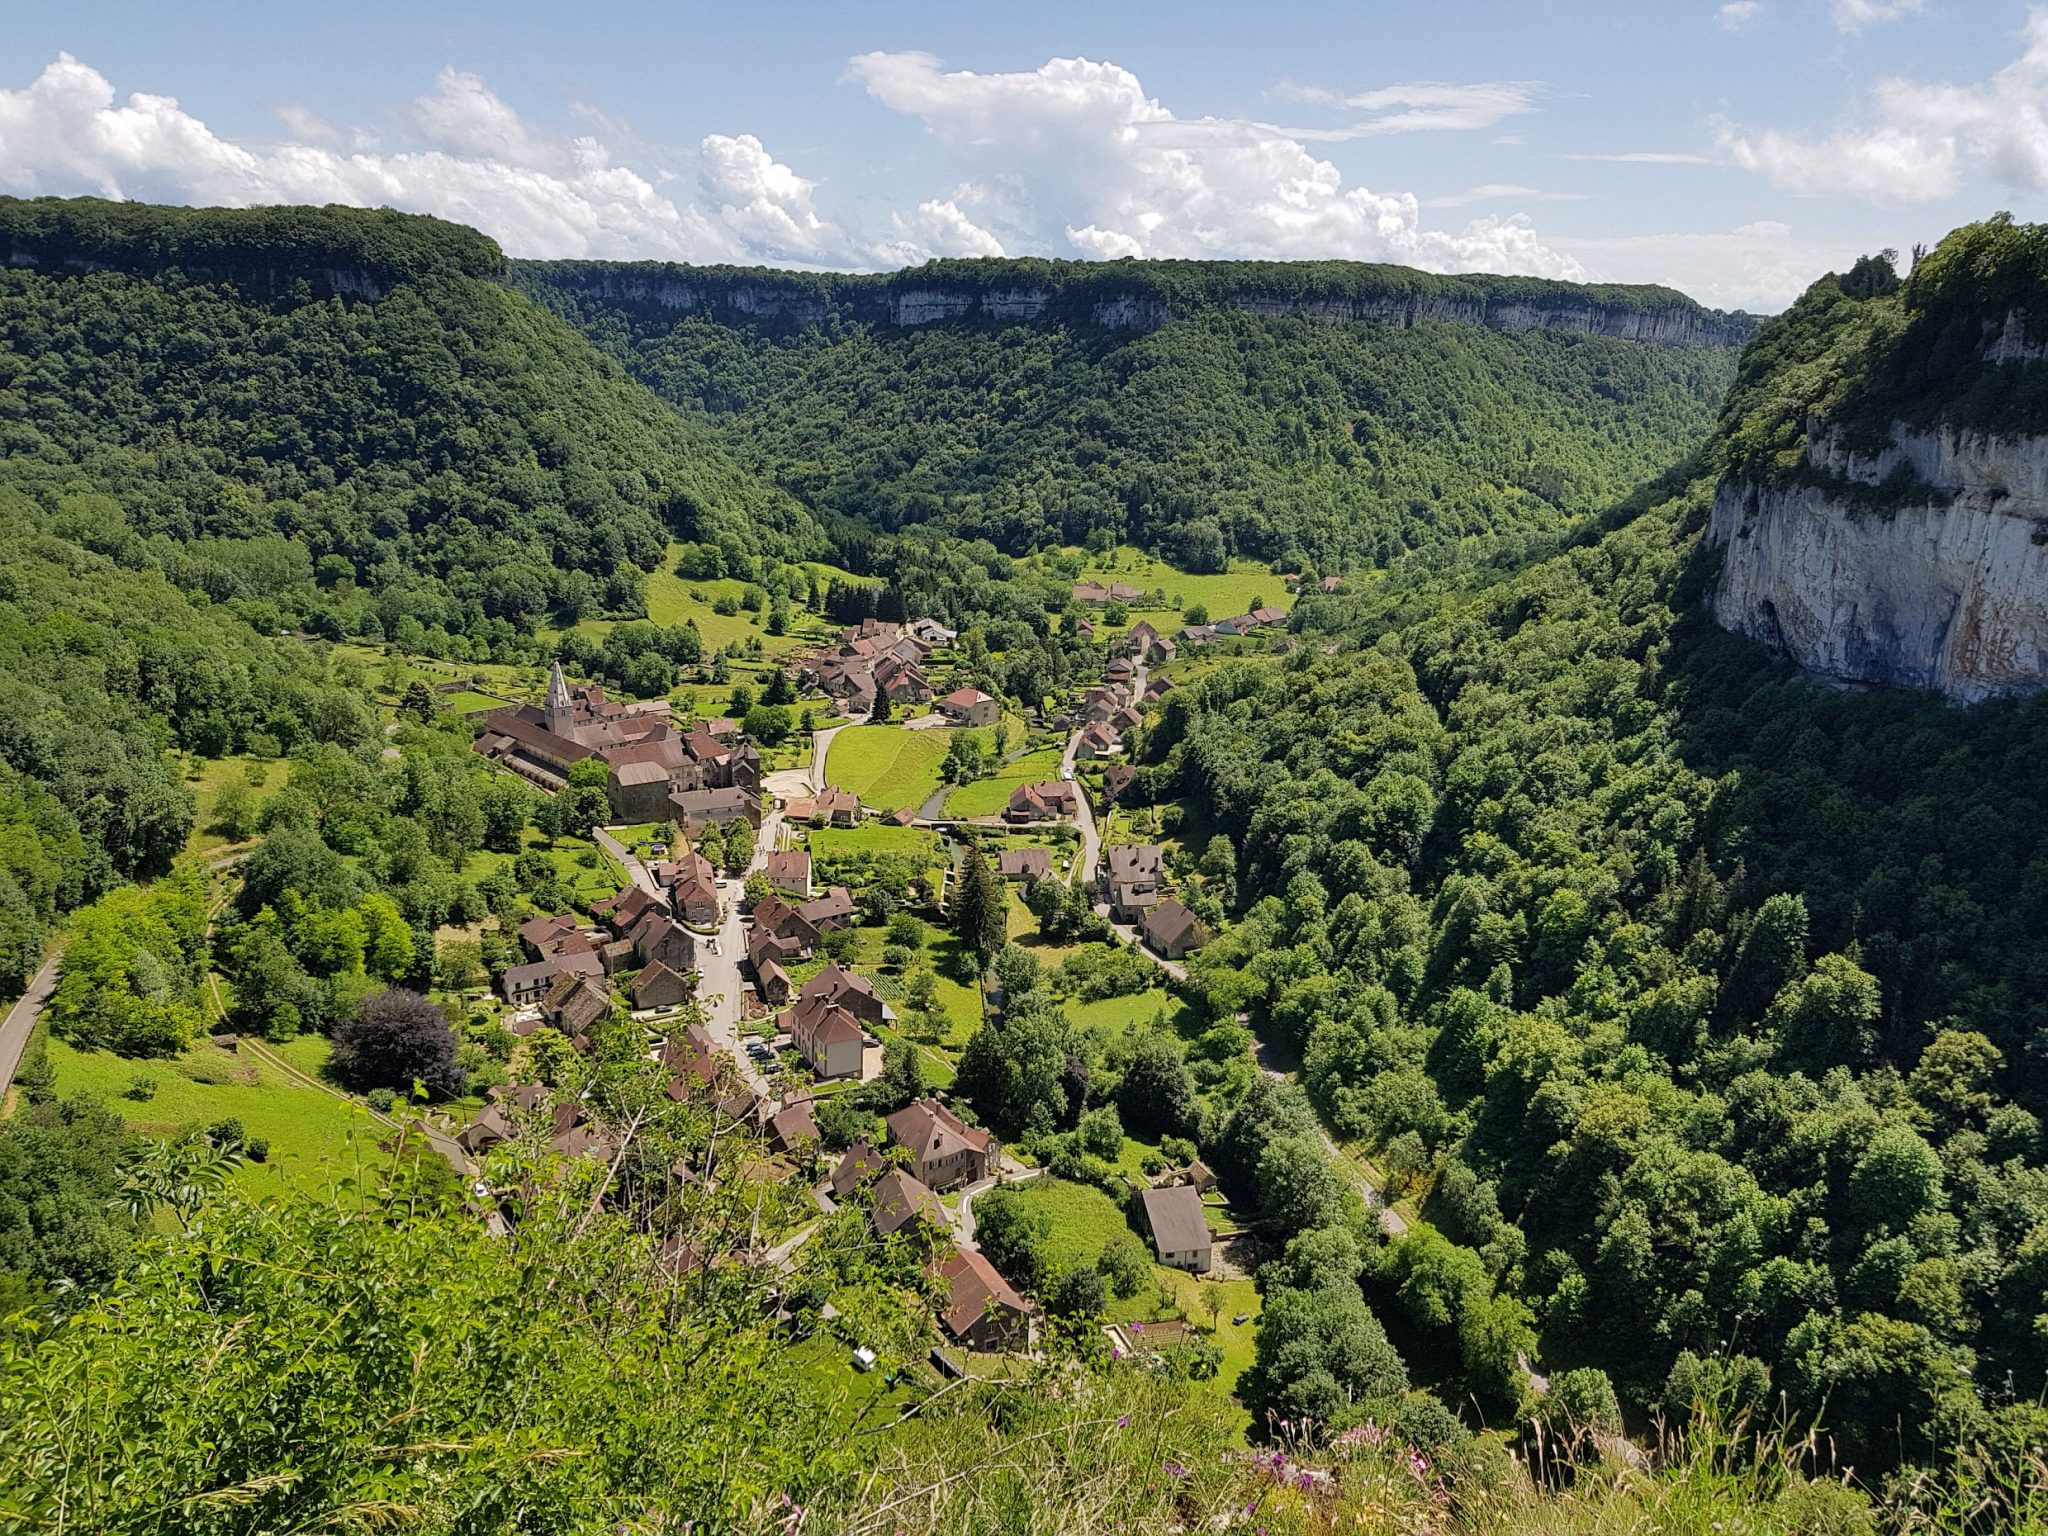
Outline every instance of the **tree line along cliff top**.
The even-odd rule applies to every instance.
[[[466,225],[413,213],[349,207],[259,207],[255,209],[188,209],[91,199],[0,199],[0,241],[12,266],[153,272],[179,267],[197,276],[275,284],[292,276],[330,285],[338,273],[382,288],[439,272],[499,280],[512,269],[534,282],[579,287],[607,275],[655,285],[682,283],[710,292],[765,288],[836,311],[884,301],[901,292],[1046,294],[1054,314],[1125,300],[1162,306],[1173,314],[1221,303],[1399,305],[1461,309],[1531,305],[1679,315],[1736,345],[1756,326],[1752,315],[1711,310],[1671,288],[1623,283],[1568,283],[1497,274],[1439,274],[1381,262],[1213,260],[1120,260],[1096,263],[1042,258],[942,258],[896,272],[800,272],[767,266],[691,266],[669,262],[507,262],[497,243]]]

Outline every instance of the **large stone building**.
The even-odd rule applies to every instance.
[[[758,790],[761,768],[759,753],[750,743],[734,740],[730,726],[722,733],[701,723],[686,734],[677,730],[666,700],[629,704],[609,698],[601,686],[568,684],[558,663],[553,667],[542,706],[512,706],[489,713],[472,750],[550,792],[562,789],[575,764],[595,757],[606,765],[613,814],[624,820],[665,820],[671,793],[733,789]]]

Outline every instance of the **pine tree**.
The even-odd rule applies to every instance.
[[[953,906],[954,932],[977,957],[980,967],[985,971],[1007,938],[1007,918],[1002,887],[979,849],[969,849],[961,865],[958,891]]]

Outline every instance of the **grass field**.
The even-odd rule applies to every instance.
[[[689,579],[675,575],[674,567],[679,547],[671,544],[660,567],[647,576],[645,590],[648,620],[667,626],[693,621],[708,650],[736,645],[757,637],[767,652],[783,656],[819,643],[833,632],[829,622],[802,604],[792,605],[792,622],[786,634],[776,637],[767,633],[765,611],[757,613],[742,607],[734,614],[720,614],[715,607],[723,597],[743,602],[748,583],[737,578]],[[803,567],[811,575],[847,581],[860,579],[829,565],[812,561]],[[589,619],[575,625],[579,632],[602,637],[613,625],[613,620]]]
[[[590,841],[566,835],[549,848],[538,832],[530,827],[524,835],[523,851],[538,851],[548,857],[579,905],[616,895],[626,882],[625,872]],[[482,851],[472,854],[459,872],[463,878],[474,881],[514,859],[515,855]]]
[[[253,801],[259,804],[282,790],[289,776],[289,765],[282,761],[265,761],[244,757],[232,757],[214,760],[188,759],[184,781],[194,794],[198,813],[184,851],[201,855],[227,845],[229,840],[214,830],[212,825],[222,788],[232,783],[245,784]],[[264,782],[260,785],[249,784],[245,775],[253,763],[260,769]]]
[[[1227,1395],[1254,1359],[1255,1332],[1262,1301],[1251,1279],[1213,1279],[1154,1264],[1152,1286],[1141,1288],[1134,1297],[1111,1300],[1106,1314],[1114,1322],[1147,1322],[1177,1315],[1205,1330],[1211,1326],[1210,1288],[1215,1287],[1217,1316],[1213,1338],[1224,1358],[1214,1385]],[[1116,1233],[1133,1230],[1113,1200],[1092,1187],[1046,1177],[1020,1186],[1019,1191],[1029,1207],[1048,1216],[1053,1224],[1047,1240],[1047,1254],[1055,1269],[1092,1261]],[[1162,1309],[1158,1292],[1164,1286],[1172,1295],[1172,1304]],[[1240,1311],[1251,1315],[1242,1326],[1232,1320]]]
[[[907,732],[892,725],[850,726],[833,738],[826,766],[828,780],[854,793],[865,805],[882,810],[919,806],[940,787],[940,766],[947,753],[951,732],[945,728]]]
[[[1044,1248],[1051,1268],[1058,1270],[1085,1263],[1092,1265],[1109,1239],[1132,1229],[1115,1202],[1094,1187],[1047,1176],[1019,1186],[1017,1191],[1028,1209],[1048,1217],[1052,1225]]]
[[[1161,613],[1177,616],[1190,604],[1201,603],[1207,607],[1211,621],[1248,611],[1256,597],[1266,605],[1290,611],[1295,601],[1283,581],[1260,563],[1245,560],[1235,561],[1227,572],[1216,574],[1187,574],[1128,545],[1102,560],[1092,560],[1084,566],[1082,578],[1106,585],[1118,580],[1146,592],[1163,589],[1168,605],[1162,608],[1142,602],[1131,605],[1132,615],[1150,617],[1158,628]]]
[[[935,889],[949,863],[943,840],[936,834],[924,829],[879,823],[867,823],[855,828],[818,828],[807,831],[805,845],[813,857],[814,882],[824,874],[821,865],[849,856],[895,855],[917,860]]]
[[[236,1177],[249,1190],[327,1189],[338,1180],[356,1177],[358,1165],[377,1166],[385,1159],[377,1144],[389,1130],[355,1104],[297,1081],[247,1048],[232,1053],[201,1040],[176,1059],[140,1061],[101,1052],[81,1052],[53,1039],[46,1046],[60,1095],[83,1093],[103,1100],[141,1133],[159,1135],[235,1117],[249,1136],[270,1141],[269,1161],[244,1168]],[[302,1037],[277,1049],[302,1070],[317,1073],[330,1048],[324,1037]],[[124,1097],[138,1077],[147,1077],[155,1092],[147,1100]]]
[[[1078,1026],[1121,1032],[1148,1025],[1162,1012],[1171,1025],[1188,1011],[1185,1004],[1165,989],[1153,989],[1134,995],[1085,1001],[1069,999],[1064,1002],[1063,1010],[1071,1021]]]
[[[955,788],[945,797],[944,810],[948,816],[968,817],[997,815],[1003,811],[1013,790],[1022,784],[1048,782],[1058,778],[1062,752],[1056,747],[1029,753],[1001,766],[993,777]]]
[[[449,694],[437,696],[439,707],[444,711],[452,711],[459,714],[482,713],[505,707],[504,700],[470,689],[464,689]]]

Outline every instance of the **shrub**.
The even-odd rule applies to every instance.
[[[145,1073],[137,1073],[131,1076],[123,1096],[131,1101],[144,1102],[154,1098],[158,1087],[153,1076]]]
[[[395,1102],[395,1094],[390,1088],[380,1087],[369,1091],[366,1097],[366,1102],[373,1111],[380,1113],[389,1113]]]

